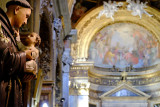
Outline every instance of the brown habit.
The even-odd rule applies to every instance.
[[[22,90],[21,79],[24,77],[22,76],[25,70],[26,56],[25,52],[22,52],[18,51],[18,48],[16,42],[15,43],[14,33],[8,18],[4,11],[0,8],[0,21],[1,25],[0,34],[0,107],[6,107],[7,104],[7,107],[23,107],[22,100]]]

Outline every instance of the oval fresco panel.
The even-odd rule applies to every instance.
[[[151,66],[160,63],[160,46],[155,38],[151,33],[141,26],[135,24],[129,23],[115,23],[104,28],[97,33],[94,37],[90,45],[89,52],[89,59],[94,61],[95,62],[95,66],[107,68],[113,67],[114,64],[117,68],[123,68],[127,67],[131,65],[135,68],[139,68]]]

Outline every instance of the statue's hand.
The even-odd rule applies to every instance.
[[[26,56],[27,59],[32,60],[33,59],[32,56],[32,50],[25,50]]]
[[[26,72],[23,74],[25,74],[23,78],[23,81],[27,81],[26,82],[37,78],[37,63],[33,60],[29,60],[31,61],[27,61],[26,64]]]
[[[19,41],[17,42],[21,41],[20,38],[19,29],[14,29],[13,28],[16,39],[16,41]]]
[[[37,48],[33,47],[29,49],[33,52],[31,53],[32,59],[35,59],[39,57],[39,50]]]
[[[37,63],[33,60],[29,60],[31,61],[27,61],[26,64],[26,71],[31,73],[36,74],[37,72]]]

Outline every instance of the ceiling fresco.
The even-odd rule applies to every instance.
[[[129,66],[133,66],[135,68],[141,68],[155,65],[156,64],[160,63],[160,46],[155,38],[151,33],[141,26],[131,23],[116,23],[111,25],[110,25],[102,29],[96,34],[95,35],[90,45],[89,52],[89,59],[95,62],[95,66],[100,67],[106,68],[110,68],[114,66],[115,65],[117,69],[118,68],[124,68]]]

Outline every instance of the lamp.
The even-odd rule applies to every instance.
[[[61,103],[65,101],[65,98],[61,98],[60,101]]]
[[[49,107],[47,103],[45,101],[42,106],[43,107]]]

